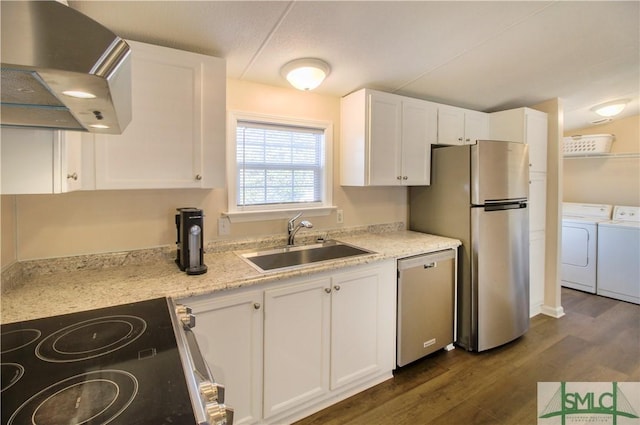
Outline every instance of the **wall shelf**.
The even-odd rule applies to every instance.
[[[634,153],[611,153],[589,154],[575,155],[567,156],[563,156],[563,159],[575,159],[598,158],[604,159],[623,158],[640,158],[640,152],[636,152]]]

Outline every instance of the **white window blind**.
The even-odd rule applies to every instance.
[[[311,204],[322,203],[324,176],[324,129],[313,128],[238,120],[236,127],[236,159],[237,207],[245,207],[266,205]]]

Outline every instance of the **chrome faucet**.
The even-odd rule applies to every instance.
[[[296,226],[295,224],[295,220],[302,216],[302,211],[294,217],[288,221],[287,229],[288,233],[288,246],[293,246],[295,242],[294,241],[295,235],[300,228],[303,227],[308,228],[312,228],[313,224],[309,221],[305,220],[300,221]]]

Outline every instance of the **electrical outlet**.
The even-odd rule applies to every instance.
[[[342,224],[343,222],[344,217],[343,216],[343,210],[340,209],[336,211],[336,219],[338,224]]]
[[[218,235],[220,236],[229,235],[230,233],[230,221],[228,217],[222,217],[218,218]]]

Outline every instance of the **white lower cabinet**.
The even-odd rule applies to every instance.
[[[325,272],[266,285],[261,289],[228,294],[199,297],[180,301],[192,307],[198,323],[194,329],[202,351],[216,379],[226,387],[226,403],[235,409],[234,423],[286,424],[306,416],[392,377],[395,361],[396,268],[394,259],[373,264],[353,267],[341,271]]]
[[[380,298],[391,296],[384,286],[383,277],[375,268],[358,272],[340,274],[333,279],[331,314],[331,373],[330,388],[334,390],[349,385],[361,378],[383,370],[389,361],[394,362],[394,358],[389,359],[385,350],[390,336],[395,339],[395,332],[391,335],[385,335],[384,321],[394,320],[385,315],[386,300]]]
[[[329,391],[329,344],[331,288],[331,278],[324,278],[265,291],[264,362],[264,417],[268,418],[295,408],[299,405],[324,395]]]
[[[234,408],[234,424],[239,425],[259,422],[262,415],[262,367],[263,345],[263,291],[251,291],[225,296],[211,296],[194,298],[182,301],[191,308],[196,316],[196,325],[193,329],[200,348],[216,380],[225,386],[225,403]]]

